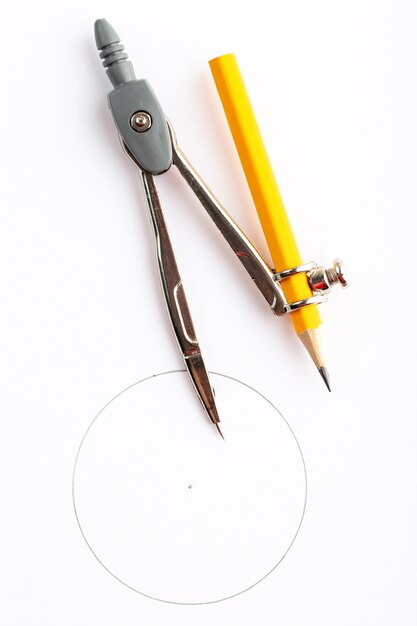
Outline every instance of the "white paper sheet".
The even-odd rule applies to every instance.
[[[3,9],[2,45],[0,254],[2,271],[1,291],[0,408],[1,416],[0,623],[9,626],[137,625],[316,626],[411,626],[417,619],[415,592],[417,556],[415,350],[414,332],[417,132],[415,67],[417,19],[415,3],[383,1],[271,3],[119,2],[40,2],[14,3]],[[307,503],[302,525],[288,554],[265,580],[232,599],[203,606],[172,605],[145,598],[117,580],[92,555],[77,524],[72,495],[73,467],[82,438],[96,415],[116,394],[144,378],[183,367],[163,306],[155,263],[152,234],[137,174],[122,152],[105,100],[110,86],[93,44],[92,21],[104,15],[118,29],[138,75],[149,79],[176,130],[181,147],[237,221],[268,259],[265,243],[207,65],[209,58],[232,50],[237,54],[304,259],[329,263],[336,255],[345,259],[352,284],[347,292],[336,291],[322,308],[324,341],[334,391],[329,395],[287,321],[274,318],[211,222],[175,171],[157,180],[198,335],[210,370],[248,384],[238,396],[263,405],[263,395],[284,415],[301,448],[307,475]],[[97,430],[80,474],[79,505],[86,534],[115,575],[164,599],[204,601],[204,579],[209,600],[256,581],[288,544],[303,505],[303,467],[288,426],[272,407],[258,423],[245,417],[248,430],[239,430],[236,417],[224,421],[226,442],[218,441],[196,405],[195,423],[183,414],[167,425],[167,436],[153,456],[143,442],[161,435],[161,424],[138,414],[139,424],[132,419],[136,386],[129,399],[133,402],[117,430],[116,402],[109,405],[110,431]],[[160,578],[155,570],[164,560],[150,555],[159,534],[156,526],[141,564],[127,558],[133,522],[151,526],[152,514],[142,517],[130,494],[147,454],[159,471],[138,484],[142,499],[152,501],[161,515],[166,497],[165,541],[168,563]],[[186,507],[199,520],[205,505],[203,493],[213,505],[207,520],[221,522],[222,533],[208,534],[209,546],[200,540],[202,570],[188,595],[186,533],[176,545],[169,541],[170,529],[179,530],[181,519],[173,514]],[[248,514],[241,528],[247,529],[249,564],[236,558],[242,536],[225,545],[242,507],[244,485],[249,485]],[[239,383],[219,377],[216,384],[227,408]],[[185,456],[174,466],[170,436]],[[183,401],[183,374],[177,391],[186,408],[195,401],[192,392]],[[224,551],[224,562],[211,574],[214,557]],[[124,469],[126,494],[116,490]],[[207,481],[211,460],[214,465],[214,483]],[[120,536],[126,502],[126,534]],[[272,437],[277,438],[277,456],[272,455]],[[138,435],[138,458],[131,436]],[[250,466],[243,466],[245,445]],[[171,405],[168,395],[158,399]]]

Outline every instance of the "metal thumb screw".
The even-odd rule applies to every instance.
[[[308,279],[312,290],[322,292],[330,290],[334,284],[339,284],[345,288],[348,284],[344,271],[343,262],[339,259],[335,259],[332,268],[325,269],[324,267],[319,267],[309,273]]]
[[[335,259],[333,263],[333,267],[326,270],[326,274],[327,274],[329,281],[331,285],[338,283],[343,287],[348,287],[348,282],[345,275],[344,270],[344,265],[341,259]]]

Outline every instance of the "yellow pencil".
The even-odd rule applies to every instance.
[[[215,82],[252,196],[255,204],[275,268],[276,272],[301,265],[303,261],[299,251],[257,123],[242,77],[234,54],[227,54],[209,61]],[[329,376],[320,349],[317,334],[317,329],[321,321],[316,305],[306,306],[291,313],[292,322],[299,337],[309,353],[330,392]],[[305,273],[289,276],[281,285],[288,302],[292,302],[312,297],[312,292]]]

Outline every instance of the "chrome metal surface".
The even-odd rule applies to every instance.
[[[343,287],[347,287],[348,282],[344,273],[344,269],[343,262],[339,259],[335,259],[332,268],[325,269],[324,267],[317,267],[308,274],[309,283],[313,290],[319,292],[323,292],[331,290],[332,286],[339,283]]]
[[[317,262],[309,262],[302,265],[293,267],[274,274],[275,280],[281,281],[293,275],[300,273],[307,273],[317,268]]]
[[[315,268],[315,270],[308,274],[308,280],[313,292],[317,292],[321,293],[326,291],[331,290],[331,285],[327,271],[324,267],[320,266]]]
[[[147,112],[143,111],[138,111],[132,114],[130,121],[130,124],[133,130],[140,133],[146,132],[150,128],[152,124],[152,118]]]
[[[181,278],[176,261],[153,176],[141,170],[141,177],[155,235],[158,266],[164,295],[172,327],[190,377],[196,391],[210,420],[215,424],[220,421],[214,399],[214,394],[199,346]]]
[[[286,311],[287,313],[291,313],[303,307],[313,305],[317,305],[327,301],[327,297],[321,294],[317,294],[305,299],[301,300],[291,303],[287,304]]]
[[[317,263],[312,261],[310,261],[302,265],[289,268],[280,272],[276,272],[274,275],[276,281],[280,282],[296,274],[305,273],[310,283],[310,276],[312,271],[316,271],[323,268],[318,268]],[[327,297],[312,288],[313,293],[311,297],[290,303],[287,303],[286,308],[286,313],[291,313],[298,310],[303,307],[320,304],[327,301]]]
[[[238,226],[216,198],[209,188],[190,163],[178,146],[172,127],[168,124],[172,139],[173,163],[199,200],[252,279],[267,301],[274,313],[278,315],[285,315],[287,303],[281,287],[274,279],[274,273]]]
[[[333,284],[339,283],[343,288],[348,286],[348,281],[345,275],[344,270],[344,262],[340,259],[335,259],[333,263],[333,267],[327,270],[329,281]]]
[[[348,284],[344,273],[343,263],[340,259],[336,259],[333,264],[332,268],[326,269],[315,262],[309,262],[302,265],[293,267],[274,274],[275,280],[280,282],[296,274],[305,273],[312,291],[312,297],[287,304],[286,308],[286,312],[290,313],[306,306],[323,303],[327,300],[326,292],[329,292],[334,284],[338,283],[345,287]]]

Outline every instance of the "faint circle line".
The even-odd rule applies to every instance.
[[[273,567],[264,575],[252,584],[237,592],[214,600],[195,602],[189,602],[168,600],[148,594],[134,587],[120,578],[105,565],[92,547],[85,534],[78,514],[75,493],[75,478],[79,457],[85,440],[91,429],[105,409],[119,397],[131,389],[149,380],[171,374],[188,373],[184,368],[177,370],[170,370],[156,374],[153,374],[131,384],[116,394],[112,399],[107,402],[93,419],[86,430],[82,438],[77,451],[74,463],[72,477],[72,500],[75,517],[80,532],[88,548],[98,563],[116,580],[124,586],[134,592],[149,599],[166,604],[189,606],[195,606],[215,604],[237,597],[249,591],[261,583],[275,571],[288,554],[298,535],[304,519],[307,504],[308,486],[306,463],[300,444],[293,430],[287,420],[271,400],[249,384],[229,375],[211,371],[209,373],[238,383],[254,392],[269,404],[280,416],[289,430],[297,446],[302,463],[305,483],[303,506],[299,523],[291,540],[285,552]]]

